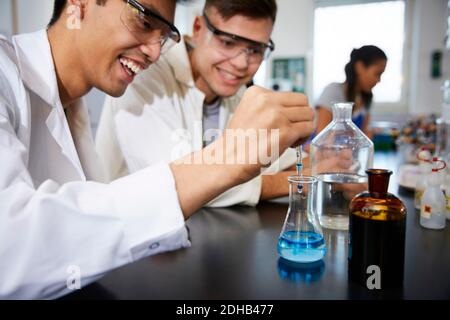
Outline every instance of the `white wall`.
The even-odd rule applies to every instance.
[[[50,20],[53,8],[54,0],[32,0],[34,1],[26,0],[12,0],[16,2],[16,6],[18,15],[17,20],[18,33],[22,33],[36,31],[41,29],[45,27]]]
[[[450,51],[445,50],[445,44],[444,40],[447,27],[447,0],[415,0],[410,2],[413,4],[412,17],[412,31],[411,54],[409,81],[409,111],[414,114],[440,112],[442,97],[440,89],[445,78],[450,80]],[[438,79],[431,79],[431,53],[437,49],[443,51],[442,77]]]
[[[314,0],[278,0],[278,14],[273,33],[272,38],[276,45],[276,49],[270,59],[276,58],[291,57],[306,57],[306,92],[308,96],[312,96],[312,60],[313,38],[314,16]],[[267,77],[270,76],[268,71]]]
[[[183,34],[192,34],[192,29],[193,21],[197,15],[201,15],[205,0],[197,0],[197,1],[189,3],[178,5],[176,11],[175,20],[175,24],[179,30]]]
[[[11,16],[12,11],[11,0],[1,0],[0,3],[0,34],[7,35],[5,36],[10,36],[13,32],[13,25],[12,14]]]

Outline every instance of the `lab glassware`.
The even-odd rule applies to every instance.
[[[278,242],[278,252],[281,257],[288,260],[299,263],[309,263],[321,260],[324,256],[326,252],[326,247],[321,226],[320,225],[316,209],[317,191],[317,180],[315,177],[302,175],[304,176],[291,176],[288,178],[289,184],[289,206],[287,214]]]
[[[353,103],[337,103],[332,106],[333,114],[333,120],[327,127],[314,138],[311,144],[311,163],[312,175],[318,178],[318,195],[317,208],[321,225],[326,228],[338,230],[348,230],[349,220],[349,201],[357,194],[367,189],[367,178],[365,170],[371,167],[373,162],[374,146],[372,142],[352,121],[352,113]]]

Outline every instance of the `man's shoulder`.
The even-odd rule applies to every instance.
[[[139,88],[139,91],[148,92],[154,95],[162,95],[169,96],[185,88],[186,86],[191,87],[193,84],[192,71],[185,40],[183,40],[164,55],[160,56],[160,58],[146,70],[133,82],[132,87]]]
[[[19,70],[17,66],[16,58],[14,48],[10,41],[5,37],[0,35],[0,114],[8,119],[15,124],[17,120],[16,116],[19,111],[18,109],[22,106],[19,101],[25,96],[21,96],[24,92],[24,86],[20,76]]]
[[[16,67],[16,63],[17,64],[15,55],[14,48],[10,40],[3,35],[0,34],[0,67],[2,71],[5,71],[5,69]]]
[[[13,93],[18,91],[18,87],[22,85],[22,83],[17,65],[14,48],[9,40],[5,36],[0,35],[0,91],[3,98],[8,100],[6,102],[11,102]]]
[[[166,94],[169,88],[173,88],[176,83],[174,72],[168,60],[163,57],[155,63],[151,65],[148,69],[141,72],[129,87],[129,90],[135,94],[142,95],[143,98],[147,100],[150,96]]]

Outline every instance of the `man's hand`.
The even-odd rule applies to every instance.
[[[297,93],[289,93],[274,92],[255,86],[247,90],[235,112],[229,126],[223,135],[204,149],[170,164],[174,176],[180,204],[185,217],[187,218],[206,203],[233,186],[246,182],[260,173],[261,168],[271,163],[263,163],[260,158],[261,154],[272,155],[272,150],[278,149],[278,156],[282,154],[286,148],[297,145],[307,140],[314,130],[313,118],[314,114],[305,95]],[[232,141],[243,132],[256,132],[252,139],[248,139],[248,143],[240,144]],[[272,130],[278,130],[279,136],[272,135]],[[204,160],[197,164],[196,159]],[[236,134],[228,135],[227,131]],[[254,162],[254,155],[258,155]],[[266,132],[265,136],[260,132]]]
[[[352,155],[351,150],[342,150],[341,152],[337,153],[330,152],[326,154],[322,152],[317,155],[321,155],[315,159],[316,163],[316,174],[325,173],[334,173],[338,172],[343,173],[351,173],[352,163],[353,165],[353,159]]]
[[[317,153],[315,158],[316,166],[315,174],[328,173],[343,173],[354,174],[359,168],[359,164],[358,160],[354,158],[351,149],[346,149],[342,150],[326,150]],[[351,200],[356,195],[368,189],[368,183],[346,183],[344,184],[337,184],[333,185],[333,191],[342,191],[344,196],[347,200]]]
[[[303,94],[290,92],[274,92],[257,86],[253,86],[246,91],[229,125],[229,129],[246,129],[250,128],[259,129],[280,129],[280,150],[284,151],[287,147],[296,146],[306,141],[314,130],[314,110],[309,106],[307,97]]]
[[[259,87],[253,86],[247,90],[238,107],[227,130],[264,130],[267,132],[268,137],[271,137],[272,130],[278,130],[279,134],[277,139],[268,139],[265,142],[262,136],[258,136],[258,146],[251,146],[246,152],[250,153],[255,152],[259,155],[272,155],[272,150],[278,150],[277,157],[283,153],[288,147],[295,146],[305,142],[314,131],[314,111],[308,104],[308,100],[306,96],[300,93],[284,92],[273,92]],[[261,165],[267,166],[267,163],[262,164],[259,160],[258,165],[246,166],[246,172],[245,179],[248,179],[258,174]],[[242,150],[227,150],[236,154],[242,153]],[[272,161],[277,160],[272,157]]]
[[[347,149],[348,150],[342,150],[338,153],[329,152],[327,153],[322,153],[320,158],[319,156],[317,160],[318,162],[316,168],[316,173],[347,173],[351,174],[355,173],[355,169],[360,162],[354,161],[351,150]],[[368,184],[366,183],[363,184],[359,183],[347,183],[343,184],[337,184],[333,185],[333,191],[342,191],[346,199],[350,200],[359,193],[364,191],[368,189]]]

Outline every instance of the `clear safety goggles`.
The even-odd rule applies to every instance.
[[[216,27],[212,25],[204,11],[203,16],[207,27],[210,31],[212,35],[209,42],[220,52],[226,57],[232,59],[245,52],[249,64],[260,64],[269,57],[271,53],[276,47],[271,39],[267,44],[249,39],[217,29]]]
[[[121,14],[121,21],[139,42],[152,45],[156,44],[160,44],[161,48],[161,54],[162,54],[172,47],[182,39],[179,31],[173,24],[144,6],[135,0],[126,0],[125,6]]]

